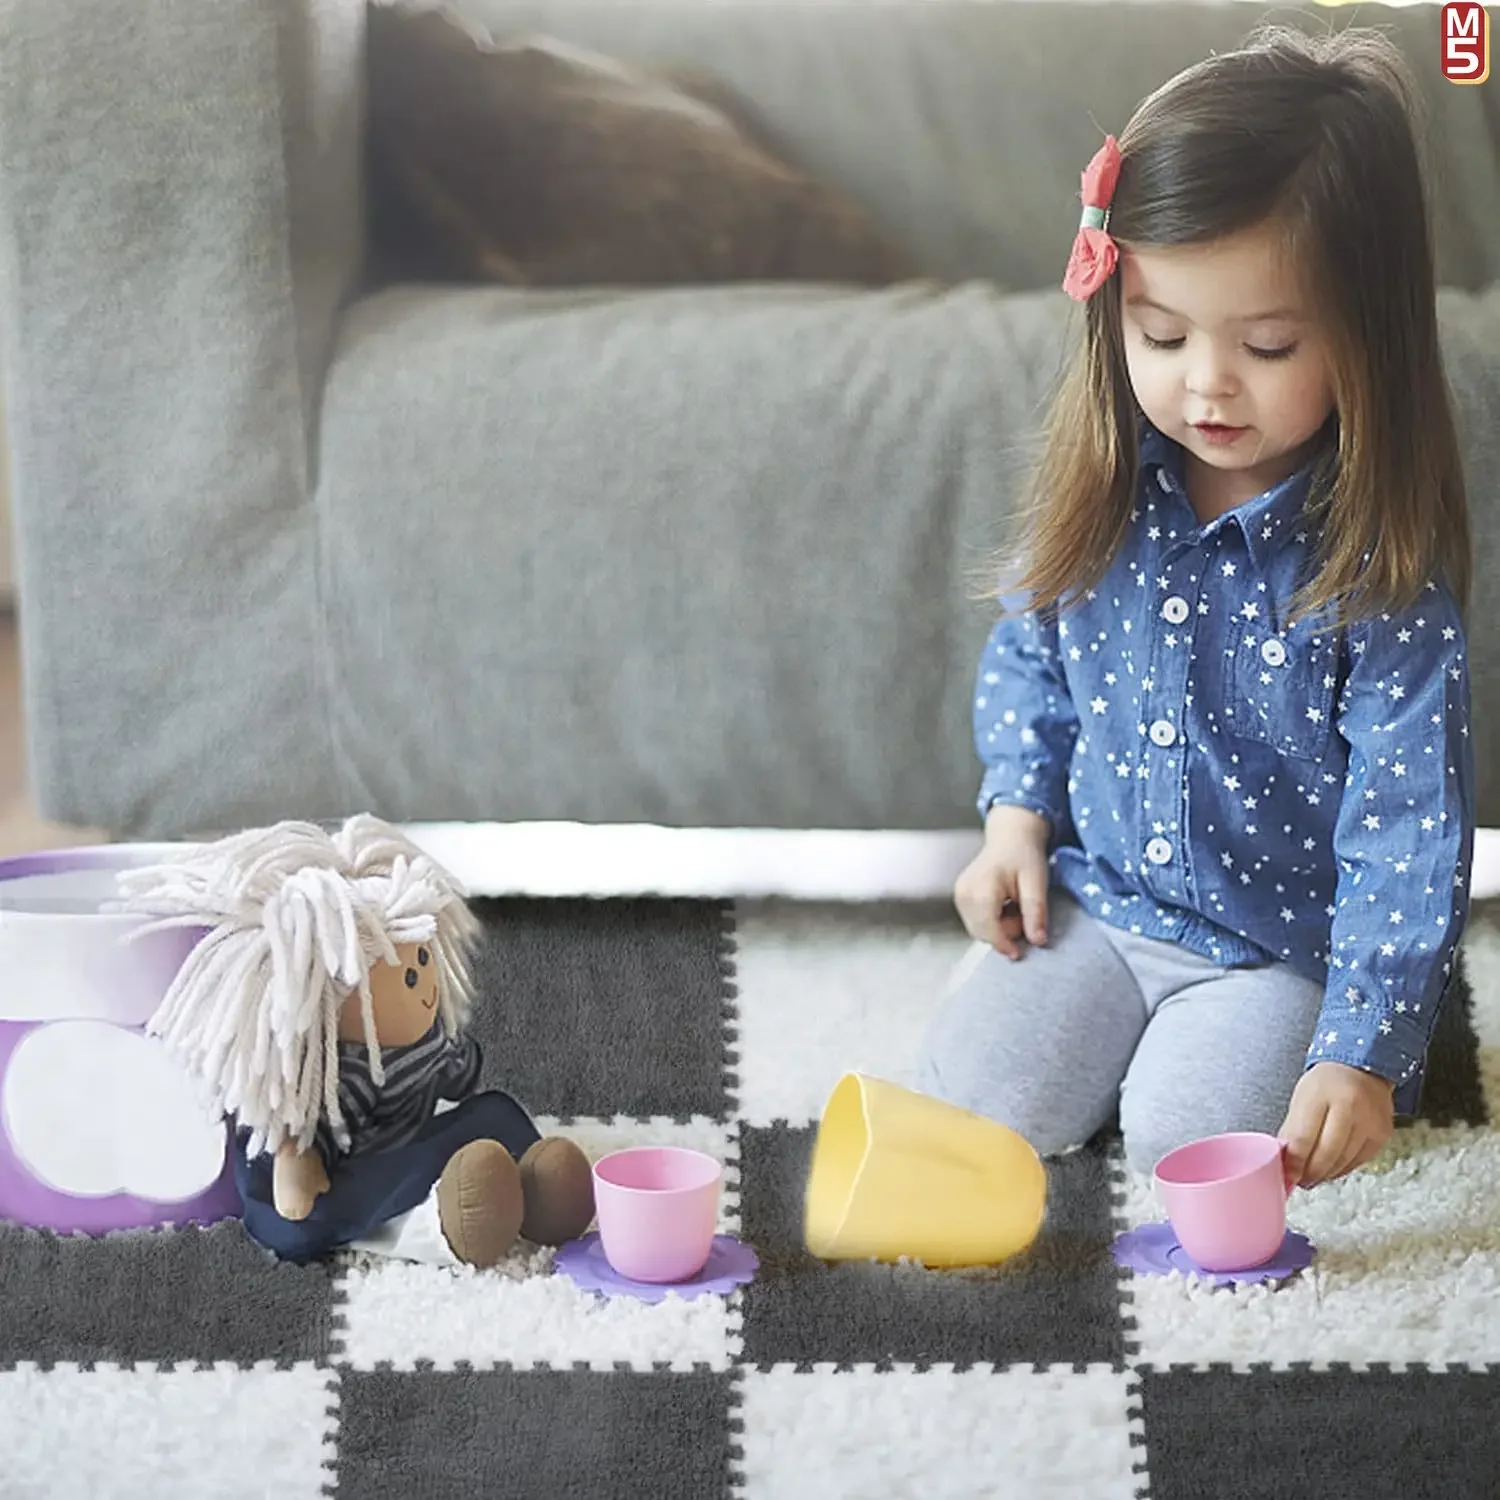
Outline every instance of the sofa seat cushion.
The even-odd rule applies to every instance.
[[[1055,295],[1007,298],[976,282],[948,289],[918,283],[875,293],[805,286],[613,293],[413,288],[385,291],[351,309],[326,389],[318,493],[329,687],[337,748],[363,802],[406,819],[565,818],[736,826],[954,827],[970,823],[976,775],[968,728],[972,673],[990,614],[972,595],[1025,466],[1039,399],[1055,375],[1067,305]]]

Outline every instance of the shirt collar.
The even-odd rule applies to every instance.
[[[1199,535],[1206,539],[1228,524],[1239,526],[1249,552],[1257,567],[1264,569],[1272,555],[1303,533],[1303,511],[1313,466],[1311,461],[1286,479],[1203,526]],[[1183,472],[1183,449],[1143,419],[1140,429],[1140,477],[1177,496],[1189,508]]]

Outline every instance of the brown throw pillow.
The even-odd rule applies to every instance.
[[[545,285],[717,283],[750,280],[802,280],[884,285],[918,274],[851,200],[785,163],[754,139],[726,92],[710,81],[651,72],[543,37],[497,45],[480,41],[446,11],[377,4],[369,9],[369,151],[371,226],[378,279],[434,279]]]

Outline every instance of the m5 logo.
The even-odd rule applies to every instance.
[[[1442,7],[1441,70],[1443,77],[1451,82],[1469,85],[1484,83],[1490,76],[1490,16],[1480,0],[1446,0]]]

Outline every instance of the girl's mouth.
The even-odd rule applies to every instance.
[[[1245,427],[1232,427],[1219,424],[1194,424],[1195,428],[1206,441],[1215,445],[1226,445],[1232,443],[1249,430]]]

